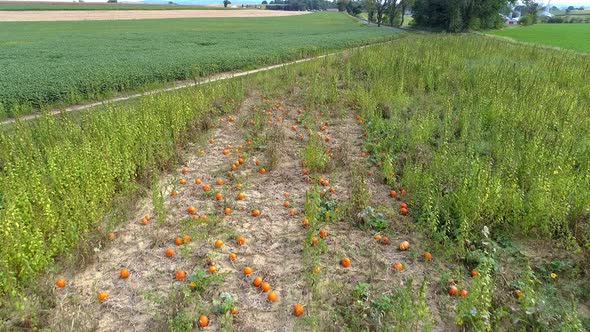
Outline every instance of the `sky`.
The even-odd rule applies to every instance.
[[[551,5],[560,7],[563,6],[567,6],[571,5],[576,6],[585,6],[590,7],[590,0],[551,0],[550,3]],[[72,2],[72,0],[13,0],[19,2],[33,1],[54,2]],[[120,0],[120,2],[139,2],[142,0]],[[106,0],[100,1],[102,0],[87,0],[87,2],[106,2]],[[550,0],[539,0],[539,2],[543,4],[547,4]],[[203,3],[210,3],[212,0],[204,0]],[[193,0],[189,2],[199,3],[199,0]]]

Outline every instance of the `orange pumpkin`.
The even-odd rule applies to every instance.
[[[193,214],[197,211],[196,210],[193,206],[189,206],[187,209],[187,213],[192,214]]]
[[[185,179],[181,179],[180,178],[179,183],[182,185],[186,184],[186,180]]]
[[[116,236],[115,233],[111,232],[106,235],[111,239],[115,239]]]
[[[187,174],[189,172],[188,168],[182,168],[181,172],[184,174]]]
[[[277,294],[273,291],[268,294],[268,297],[269,301],[274,302],[275,302],[279,299],[278,298]]]
[[[478,276],[478,271],[474,269],[473,268],[470,273],[473,278],[474,276],[474,278]]]
[[[237,259],[237,255],[235,253],[231,252],[230,252],[228,256],[229,260],[231,261],[235,261]]]
[[[225,215],[229,215],[231,213],[231,209],[229,207],[225,207],[223,211]]]
[[[392,268],[398,271],[402,271],[403,269],[403,265],[402,263],[398,261],[393,264],[392,263]]]
[[[459,296],[464,297],[464,298],[467,297],[468,293],[465,289],[463,289],[459,292]]]
[[[196,178],[195,180],[195,184],[198,185],[200,185],[202,182],[200,178]]]
[[[172,197],[176,197],[178,194],[178,192],[176,191],[172,191],[171,194]]]
[[[305,217],[302,221],[302,224],[304,228],[308,227],[309,225],[309,220],[306,218]]]
[[[328,231],[324,229],[320,229],[319,232],[319,236],[322,238],[326,238],[328,235]]]
[[[312,269],[314,273],[319,274],[321,272],[321,268],[318,266],[314,266]]]
[[[99,301],[99,302],[103,302],[107,299],[109,295],[108,292],[104,291],[100,291],[102,292],[98,292],[97,297]]]
[[[407,216],[408,212],[409,211],[405,208],[401,208],[400,210],[400,214],[404,215],[402,216]]]
[[[56,287],[60,288],[64,288],[66,282],[64,278],[58,278],[56,282]]]
[[[263,279],[261,277],[257,276],[253,281],[253,285],[257,287],[260,287],[263,281]]]
[[[294,209],[290,209],[289,212],[290,215],[295,215],[296,214],[296,210]]]
[[[245,275],[250,275],[252,273],[252,269],[248,266],[244,267],[243,271]]]
[[[124,268],[120,270],[120,278],[125,279],[129,277],[129,273],[128,269]]]
[[[374,238],[376,241],[380,241],[382,240],[382,236],[378,234],[377,233],[374,237]]]
[[[171,248],[167,248],[165,251],[165,255],[168,257],[173,257],[174,255],[174,250]]]
[[[345,257],[343,258],[342,258],[341,262],[340,262],[343,267],[349,267],[351,264],[351,262],[349,258]]]
[[[453,285],[448,288],[448,294],[451,296],[457,296],[458,290],[456,286]]]
[[[231,314],[233,315],[237,314],[238,310],[237,312],[237,308],[234,307],[230,309]]]
[[[432,259],[432,254],[429,252],[424,252],[423,255],[424,260],[427,261],[431,261]]]
[[[174,241],[177,246],[179,246],[183,244],[183,240],[179,237],[175,238],[175,241]]]
[[[288,201],[284,201],[283,206],[285,207],[289,207],[289,202]]]
[[[268,292],[271,288],[270,284],[266,282],[262,283],[260,287],[263,292]]]
[[[256,209],[252,211],[252,216],[255,217],[259,216],[260,215],[260,211]]]
[[[203,191],[206,192],[207,192],[211,189],[210,185],[204,185],[203,187]]]
[[[208,271],[213,274],[214,273],[218,272],[217,271],[217,268],[215,266],[211,265],[210,267],[209,265]]]
[[[396,198],[397,194],[397,192],[392,190],[391,192],[390,190],[390,195],[392,198]]]
[[[201,315],[198,319],[198,327],[203,328],[208,326],[209,325],[209,321],[207,317],[208,316]]]
[[[410,243],[408,241],[404,241],[399,244],[399,248],[401,251],[405,251],[409,249],[410,247]]]
[[[242,192],[238,194],[237,199],[239,200],[243,200],[245,198],[245,194]]]
[[[178,270],[175,273],[175,278],[178,280],[184,280],[186,277],[186,273],[184,271]]]
[[[294,315],[298,317],[302,315],[303,315],[305,310],[303,305],[299,304],[295,304],[293,307],[293,311]]]
[[[190,235],[187,234],[183,236],[183,240],[185,244],[186,243],[188,244],[192,239]]]
[[[215,194],[215,199],[217,200],[221,200],[222,198],[222,194],[218,192]]]
[[[312,237],[311,240],[311,244],[313,245],[317,245],[319,241],[317,237]]]
[[[245,245],[246,241],[245,237],[242,236],[238,236],[236,241],[238,245]]]
[[[217,248],[220,248],[224,244],[222,240],[217,240],[214,242],[214,246]]]
[[[223,184],[223,180],[221,179],[217,179],[216,183],[219,187],[220,186]]]
[[[405,203],[401,203],[400,205],[400,209],[405,209],[403,208],[407,209],[408,207],[409,206]]]

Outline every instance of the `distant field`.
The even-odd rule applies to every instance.
[[[0,105],[0,118],[10,115],[15,104],[23,104],[37,106],[49,103],[76,103],[85,100],[101,98],[114,92],[134,90],[150,84],[168,81],[190,79],[215,72],[257,67],[326,51],[388,39],[396,34],[390,30],[367,26],[340,13],[324,12],[305,15],[273,18],[173,19],[122,21],[34,22],[10,22],[0,23]]]
[[[489,33],[500,36],[508,37],[520,41],[531,43],[553,46],[584,52],[590,52],[590,24],[538,24],[532,26],[524,27],[520,26],[507,28]]]
[[[39,11],[62,10],[227,10],[232,9],[219,6],[185,5],[155,5],[133,4],[106,4],[70,3],[4,3],[0,2],[0,11],[29,11],[34,10]]]

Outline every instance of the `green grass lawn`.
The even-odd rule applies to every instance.
[[[157,5],[135,4],[108,4],[104,3],[100,4],[95,3],[91,4],[87,3],[0,3],[0,11],[27,11],[32,10],[37,11],[60,10],[223,10],[229,8],[195,5]]]
[[[12,22],[0,23],[0,102],[0,117],[10,116],[15,105],[28,105],[37,106],[49,103],[73,103],[102,97],[113,92],[124,91],[140,88],[152,83],[195,78],[215,72],[251,68],[328,51],[392,38],[396,32],[365,25],[340,13],[323,12],[300,16],[267,18],[214,18],[111,21],[45,22]]]
[[[501,36],[508,37],[518,41],[560,47],[566,49],[570,49],[582,52],[590,52],[590,24],[538,24],[536,25],[523,27],[521,26],[512,27],[490,32],[491,34]]]

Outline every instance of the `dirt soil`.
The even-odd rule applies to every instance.
[[[367,183],[372,205],[389,204],[396,210],[402,201],[388,197],[389,188],[383,184],[368,157],[361,156],[363,145],[363,133],[353,114],[330,118],[327,128],[320,132],[320,122],[310,130],[293,126],[300,114],[295,100],[266,101],[258,92],[245,99],[237,113],[220,119],[206,137],[213,141],[194,145],[188,149],[185,163],[174,172],[163,177],[161,183],[167,216],[163,221],[154,217],[146,226],[139,223],[144,214],[157,215],[151,198],[138,203],[134,218],[116,230],[116,238],[97,250],[96,259],[86,266],[62,276],[47,276],[51,278],[64,277],[69,281],[65,289],[54,289],[55,307],[51,314],[51,328],[56,330],[101,331],[166,331],[174,295],[187,287],[188,281],[174,280],[175,271],[207,270],[210,260],[224,278],[220,286],[208,291],[212,299],[228,292],[236,300],[238,313],[233,316],[232,329],[238,331],[288,331],[314,329],[292,314],[294,303],[302,303],[315,315],[327,321],[331,303],[314,303],[313,294],[306,286],[304,251],[309,229],[301,226],[306,194],[316,183],[302,174],[301,153],[311,135],[331,138],[324,146],[335,154],[327,173],[313,175],[329,180],[334,199],[343,203],[350,199],[350,164],[366,165]],[[373,239],[375,231],[358,229],[350,219],[325,225],[330,235],[324,240],[327,250],[320,258],[321,274],[318,284],[322,298],[336,285],[353,285],[361,281],[382,285],[383,292],[388,292],[392,285],[404,285],[407,272],[397,273],[390,268],[393,262],[401,260],[417,279],[432,272],[434,268],[416,258],[421,251],[410,254],[395,249],[399,242],[406,240],[416,244],[418,238],[404,230],[409,217],[395,216],[396,232],[389,245],[380,244]],[[265,124],[264,134],[274,137],[263,150],[247,146],[248,127],[257,111]],[[251,284],[254,276],[261,276],[278,295],[278,302],[269,302],[265,293]],[[443,330],[445,325],[432,298],[435,294],[432,290],[428,295],[436,331]],[[210,325],[203,330],[212,331],[221,329],[220,316],[208,310]],[[173,239],[189,232],[192,237],[191,243],[176,247]],[[227,172],[240,155],[244,155],[244,161],[231,175]],[[99,304],[96,295],[98,291],[109,291],[109,299]],[[271,144],[277,144],[274,166],[267,154]],[[339,263],[344,254],[351,258],[352,266],[344,269]],[[129,279],[119,279],[119,270],[124,267],[130,270]],[[188,206],[196,207],[196,216],[207,215],[207,220],[187,214]],[[204,298],[199,307],[210,308],[213,300]],[[170,259],[164,253],[166,248],[174,248],[176,255]],[[247,239],[245,246],[236,244],[238,234]],[[225,241],[222,248],[214,248],[216,238]],[[250,266],[254,272],[248,276],[242,272],[245,266]],[[252,217],[251,209],[260,209],[260,217]],[[229,252],[237,253],[236,262],[228,259]],[[244,200],[235,199],[239,192],[245,192]],[[202,190],[205,184],[212,186],[208,194]],[[218,201],[212,196],[218,191],[223,197]],[[223,213],[225,207],[232,208],[229,216]],[[180,178],[186,179],[186,185],[178,185]],[[260,174],[259,167],[266,167],[266,174]],[[285,199],[290,202],[289,209],[283,206]],[[224,180],[222,185],[216,185],[217,178]],[[196,177],[203,182],[199,185],[195,184]],[[179,191],[175,197],[171,195],[173,190]],[[242,189],[235,189],[238,183],[242,184]],[[201,225],[192,229],[189,224]]]
[[[253,10],[240,10],[236,9],[235,11],[227,10],[123,10],[108,10],[102,11],[98,10],[86,11],[82,10],[78,11],[69,10],[63,11],[0,11],[0,22],[37,21],[70,21],[93,20],[121,20],[144,19],[186,18],[214,18],[251,17],[266,17],[287,16],[307,14],[307,12],[293,11]]]

